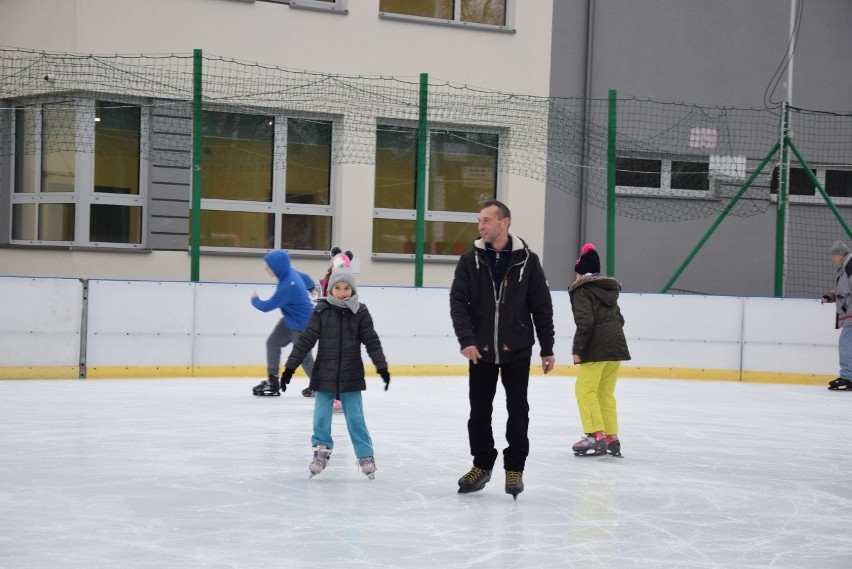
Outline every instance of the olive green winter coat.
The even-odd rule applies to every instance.
[[[618,305],[618,299],[621,286],[614,278],[597,275],[589,275],[578,278],[569,288],[569,293],[576,330],[574,338],[572,354],[580,355],[581,363],[591,362],[631,360],[623,330],[624,320]]]

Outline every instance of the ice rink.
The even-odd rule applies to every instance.
[[[458,496],[456,480],[471,467],[466,436],[467,378],[395,377],[385,393],[378,378],[369,379],[364,408],[374,442],[378,472],[373,482],[358,472],[342,414],[334,417],[335,450],[327,470],[312,480],[308,476],[313,401],[298,394],[307,381],[296,378],[284,397],[252,397],[251,388],[258,379],[183,379],[56,381],[0,381],[0,568],[380,568],[756,568],[847,569],[852,566],[852,463],[845,447],[852,425],[852,394],[828,391],[824,387],[696,381],[622,379],[617,387],[624,458],[575,458],[569,448],[582,434],[573,393],[573,377],[534,377],[531,381],[531,451],[525,473],[526,491],[515,501],[504,492],[501,462],[491,483],[480,493]],[[501,388],[495,406],[496,441],[502,450],[505,415]]]

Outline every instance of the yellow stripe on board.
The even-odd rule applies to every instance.
[[[14,366],[4,367],[0,366],[0,380],[15,379],[78,379],[80,374],[79,367],[73,366]]]
[[[740,381],[752,383],[769,383],[819,385],[826,384],[835,377],[830,375],[763,372],[683,368],[651,367],[636,367],[622,366],[619,372],[619,378],[670,379],[719,381]],[[265,378],[266,370],[264,366],[92,366],[87,369],[87,379],[104,379],[218,377],[252,377]],[[20,366],[16,367],[0,367],[0,379],[79,379],[79,368],[56,366]],[[467,376],[468,365],[390,365],[391,376]],[[576,376],[577,366],[558,365],[547,377],[557,379]],[[530,371],[532,376],[544,376],[539,366],[535,361]],[[307,377],[301,367],[296,372],[295,377]],[[367,366],[368,377],[376,374]]]

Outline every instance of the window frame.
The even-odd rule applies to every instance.
[[[285,4],[291,8],[312,10],[348,15],[347,2],[348,0],[256,0],[263,2]],[[255,0],[241,0],[247,2],[255,2]]]
[[[18,101],[13,104],[11,134],[13,153],[10,168],[9,244],[13,246],[30,247],[71,247],[80,249],[139,250],[147,247],[148,206],[148,178],[150,150],[150,116],[148,107],[141,101],[122,97],[76,97],[57,100],[35,99]],[[97,101],[138,106],[140,110],[139,153],[139,193],[135,195],[99,192],[95,192],[95,118]],[[65,103],[74,106],[74,190],[70,192],[42,192],[44,115],[45,105]],[[74,240],[48,240],[38,239],[38,213],[36,217],[36,234],[34,239],[13,239],[14,206],[22,204],[74,204]],[[113,205],[140,208],[140,243],[125,243],[93,241],[90,233],[91,209],[92,205]],[[18,128],[17,111],[24,108],[35,109],[35,150],[32,175],[35,181],[35,191],[31,193],[21,193],[14,191],[18,174],[15,155]]]
[[[502,170],[503,154],[500,150],[502,144],[508,135],[507,129],[498,127],[437,123],[429,125],[427,136],[427,146],[425,170],[426,209],[424,213],[424,221],[478,224],[479,211],[473,212],[429,210],[429,182],[431,159],[431,134],[436,131],[443,131],[447,130],[496,135],[498,139],[495,187],[495,199],[502,200],[504,182]],[[373,212],[373,221],[380,219],[416,221],[417,209],[374,207]],[[411,261],[417,256],[413,253],[384,253],[373,250],[371,237],[371,255],[374,260],[385,261]],[[383,126],[417,129],[417,122],[388,119],[378,119],[376,123],[376,130]],[[447,255],[424,253],[424,260],[436,262],[456,262],[461,255]],[[375,193],[373,197],[375,205]]]
[[[453,20],[388,12],[379,10],[378,15],[380,19],[403,21],[425,24],[445,26],[495,32],[512,33],[516,33],[514,13],[516,0],[504,0],[505,25],[500,25],[486,24],[471,22],[465,22],[461,20],[461,4],[462,0],[454,0]]]
[[[813,165],[809,164],[815,176],[835,205],[840,206],[852,206],[852,197],[833,196],[825,184],[827,170],[837,171],[852,172],[852,164],[838,164],[814,163]],[[815,186],[813,195],[794,195],[789,193],[789,187],[786,199],[787,203],[814,205],[827,205],[825,200]],[[770,201],[777,204],[778,198],[778,192],[772,190],[770,181]],[[804,170],[803,165],[799,164],[795,166],[789,164],[788,168]],[[775,175],[770,171],[770,179]]]
[[[710,169],[710,155],[681,155],[669,154],[665,155],[641,153],[619,153],[617,158],[644,160],[657,160],[661,162],[660,173],[660,187],[643,187],[616,185],[615,192],[617,196],[630,197],[667,198],[678,199],[719,200],[719,190],[720,182],[712,176]],[[708,185],[708,190],[678,189],[671,187],[672,167],[672,162],[683,162],[708,163],[707,181]]]
[[[296,215],[326,217],[330,218],[331,235],[330,242],[335,243],[336,225],[337,182],[338,172],[336,165],[336,143],[340,127],[339,118],[320,114],[288,113],[280,110],[262,109],[248,113],[231,107],[205,106],[204,111],[241,115],[261,115],[273,118],[272,195],[270,203],[253,200],[236,200],[201,197],[201,211],[225,211],[245,213],[265,213],[273,215],[273,248],[241,247],[229,247],[205,245],[200,246],[200,252],[226,254],[265,253],[281,248],[282,241],[283,219],[285,215]],[[331,133],[329,163],[329,201],[328,205],[304,204],[287,202],[286,183],[286,168],[275,167],[276,161],[283,160],[286,165],[287,131],[288,119],[302,119],[322,121],[331,123]],[[328,256],[328,248],[321,249],[285,249],[291,256],[300,257]]]

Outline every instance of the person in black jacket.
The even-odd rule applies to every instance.
[[[575,386],[575,392],[582,424],[585,434],[572,448],[576,456],[620,455],[621,444],[618,438],[618,425],[616,403],[614,392],[621,361],[631,359],[623,330],[624,320],[618,304],[618,300],[621,284],[613,278],[601,275],[600,258],[593,244],[587,242],[575,264],[576,279],[568,288],[576,330],[573,343],[573,362],[580,365]]]
[[[338,393],[343,405],[343,412],[357,459],[357,465],[367,477],[374,480],[376,468],[371,438],[365,422],[361,392],[366,389],[365,374],[361,353],[361,343],[366,346],[367,352],[388,389],[390,376],[380,341],[367,306],[359,302],[354,277],[348,269],[341,267],[333,270],[328,283],[329,296],[318,301],[305,329],[294,346],[286,363],[282,381],[289,382],[295,370],[317,342],[319,342],[315,364],[310,379],[310,388],[315,391],[315,399],[312,442],[314,456],[309,468],[312,477],[320,473],[326,466],[333,449],[331,430],[333,401]]]
[[[506,475],[505,491],[515,498],[524,489],[522,476],[529,449],[528,431],[529,409],[527,393],[533,345],[538,336],[543,371],[548,374],[553,368],[555,360],[553,353],[554,335],[552,301],[545,274],[538,258],[520,238],[509,233],[511,216],[508,208],[496,199],[482,203],[478,225],[480,237],[459,259],[450,292],[451,317],[462,355],[469,360],[469,389],[470,411],[468,431],[473,468],[458,481],[460,494],[481,490],[489,480],[498,455],[492,431],[493,401],[499,374],[505,390],[508,415],[506,434],[508,445],[503,452]]]

